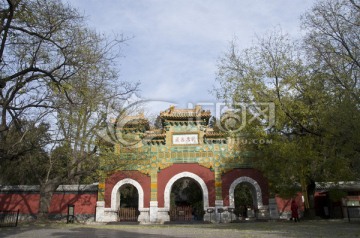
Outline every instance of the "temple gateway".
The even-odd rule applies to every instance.
[[[118,129],[117,134],[121,143],[114,145],[121,166],[115,169],[104,161],[100,169],[105,175],[98,185],[98,200],[96,204],[96,222],[107,222],[130,219],[132,213],[140,223],[162,223],[174,220],[186,220],[195,219],[213,222],[229,222],[238,218],[243,215],[249,219],[269,219],[269,194],[267,181],[260,172],[252,167],[252,153],[238,149],[239,145],[235,140],[208,126],[211,115],[210,111],[203,110],[199,105],[192,109],[180,109],[172,107],[165,111],[160,113],[161,129],[150,129],[148,121],[142,116],[133,117]],[[237,201],[236,188],[245,184],[251,197],[251,204],[241,211],[236,207]],[[198,196],[196,202],[194,196]]]
[[[121,118],[118,122],[112,123],[116,129],[111,135],[116,143],[108,147],[112,152],[101,160],[99,170],[100,182],[92,184],[62,185],[54,192],[49,207],[49,218],[57,220],[69,220],[69,212],[73,211],[73,217],[75,221],[119,222],[134,221],[144,224],[184,221],[200,221],[222,223],[240,220],[267,219],[289,219],[291,199],[284,199],[277,196],[269,198],[268,182],[258,170],[254,169],[253,164],[256,158],[254,153],[245,150],[241,142],[209,126],[210,113],[197,106],[193,109],[179,109],[172,107],[160,114],[157,121],[157,129],[151,128],[143,115]],[[351,181],[338,183],[316,183],[316,190],[314,195],[315,215],[323,218],[358,218],[360,199],[360,183]],[[12,214],[18,214],[19,221],[32,220],[36,219],[39,212],[40,186],[22,185],[0,185],[0,211],[12,211]],[[331,200],[330,191],[335,189],[341,191],[346,195],[339,200]],[[302,195],[300,191],[295,199],[302,214],[303,208]]]

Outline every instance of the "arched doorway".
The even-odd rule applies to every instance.
[[[239,184],[235,187],[234,194],[234,202],[235,208],[234,212],[238,217],[245,218],[251,217],[254,215],[249,213],[254,210],[253,193],[253,191],[250,184],[244,182]]]
[[[262,196],[261,188],[257,182],[253,179],[249,177],[244,176],[234,180],[230,187],[229,192],[230,207],[235,208],[235,212],[237,212],[239,216],[247,218],[255,218],[257,210],[263,207]]]
[[[191,187],[196,186],[201,191],[202,199],[202,207],[198,206],[197,204],[199,210],[198,212],[199,214],[204,212],[209,206],[209,196],[208,189],[203,179],[197,175],[193,173],[189,172],[182,172],[178,174],[177,174],[171,178],[168,182],[165,187],[164,194],[164,207],[163,211],[166,212],[170,212],[171,202],[171,193],[173,189],[174,185],[178,180],[182,181],[183,178],[188,180],[191,181]],[[171,220],[168,216],[167,221]],[[180,216],[184,213],[180,212]]]
[[[171,189],[170,200],[170,212],[169,210],[170,217],[170,221],[176,221],[180,220],[185,221],[199,220],[203,220],[204,213],[204,209],[203,194],[200,185],[193,179],[188,177],[184,177],[177,180],[173,185]]]
[[[136,181],[130,178],[126,178],[116,183],[112,190],[111,197],[111,210],[117,213],[118,221],[137,221],[139,217],[139,209],[140,211],[144,210],[144,193],[142,188],[140,184]]]
[[[119,197],[120,197],[118,213],[118,221],[137,221],[137,220],[139,213],[139,205],[138,203],[139,195],[137,190],[136,187],[131,184],[123,184],[119,189]]]

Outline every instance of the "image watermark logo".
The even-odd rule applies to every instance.
[[[120,144],[124,146],[133,148],[140,147],[160,135],[166,134],[164,125],[156,125],[164,123],[163,119],[159,117],[160,113],[166,111],[188,115],[188,118],[182,118],[182,120],[187,120],[192,123],[202,123],[200,128],[204,128],[204,121],[201,117],[205,111],[205,115],[212,115],[213,117],[205,128],[210,127],[225,134],[240,134],[243,129],[253,123],[256,123],[266,129],[275,125],[275,104],[271,102],[269,103],[233,103],[229,106],[228,104],[221,102],[211,102],[189,103],[184,107],[177,107],[175,103],[162,100],[156,100],[142,99],[134,93],[124,104],[119,107],[109,107],[107,110],[107,121],[106,125],[98,134],[104,141],[114,144]],[[248,144],[265,144],[270,142],[262,140],[244,139],[239,143]],[[186,127],[181,129],[186,131]],[[199,107],[201,111],[198,111]]]
[[[107,119],[106,126],[99,130],[98,136],[108,143],[113,144],[120,144],[125,147],[130,148],[137,148],[142,146],[146,141],[150,141],[159,134],[154,133],[157,129],[154,130],[154,123],[161,110],[157,111],[156,115],[148,109],[159,108],[168,108],[175,103],[162,100],[156,100],[142,99],[134,93],[122,104],[114,107],[108,106],[106,113],[107,115]]]
[[[273,143],[273,140],[271,139],[259,138],[261,139],[244,138],[239,138],[236,140],[236,144],[237,143],[241,145],[268,145]]]
[[[275,125],[275,103],[271,102],[257,103],[233,103],[230,105],[222,102],[218,102],[212,103],[204,102],[206,103],[198,103],[198,105],[208,108],[212,111],[216,119],[216,125],[219,130],[223,132],[237,133],[253,123],[257,123],[265,129],[270,128]]]

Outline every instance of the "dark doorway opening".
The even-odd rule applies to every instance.
[[[121,186],[119,190],[120,196],[120,203],[118,213],[118,220],[121,221],[137,221],[138,216],[139,214],[138,207],[138,203],[139,195],[137,190],[136,187],[130,184],[126,184],[122,186]]]
[[[249,217],[254,215],[249,213],[254,211],[254,209],[253,190],[251,185],[246,183],[240,183],[235,187],[234,194],[235,209],[234,212],[239,218],[245,219]]]
[[[181,178],[174,183],[171,190],[170,199],[170,213],[169,211],[171,221],[203,221],[204,212],[203,193],[201,188],[199,184],[194,179],[190,178]]]

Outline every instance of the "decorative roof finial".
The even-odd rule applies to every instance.
[[[173,106],[172,104],[169,109],[171,113],[172,112],[173,112],[175,108],[174,104]]]

